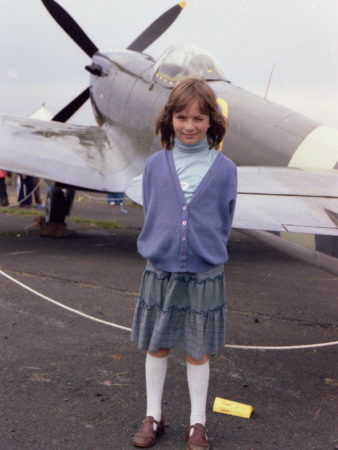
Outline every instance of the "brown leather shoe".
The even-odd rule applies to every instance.
[[[138,432],[134,435],[132,443],[136,447],[141,447],[145,448],[154,445],[160,437],[164,434],[165,430],[165,426],[163,416],[160,422],[156,421],[152,416],[147,416],[143,421],[141,426]],[[157,428],[155,432],[154,430],[153,424],[157,424]]]
[[[209,450],[208,435],[205,427],[201,424],[197,423],[197,424],[189,426],[188,427],[186,434],[187,445],[186,450]],[[190,437],[190,432],[193,427],[194,431]]]

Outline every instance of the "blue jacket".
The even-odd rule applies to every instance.
[[[149,259],[155,268],[169,272],[190,272],[195,273],[205,271],[228,260],[227,245],[234,213],[237,189],[237,170],[235,164],[220,152],[211,167],[198,186],[189,203],[186,203],[176,172],[172,151],[162,150],[149,157],[146,163],[143,178],[143,204],[145,219],[144,225],[138,240],[138,251],[144,258]]]

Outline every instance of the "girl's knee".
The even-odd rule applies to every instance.
[[[152,352],[148,351],[149,354],[154,357],[160,358],[167,357],[169,353],[169,349],[161,349],[155,352]]]
[[[201,360],[197,360],[192,357],[191,356],[187,354],[186,357],[187,362],[194,365],[202,365],[208,362],[208,355],[206,354],[204,354],[202,359]]]

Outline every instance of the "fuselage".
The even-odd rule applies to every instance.
[[[89,69],[91,73],[91,97],[94,113],[98,124],[105,127],[116,126],[130,136],[129,146],[123,150],[129,153],[128,159],[138,158],[141,174],[145,159],[152,153],[161,148],[160,139],[154,135],[154,127],[156,116],[166,101],[172,88],[187,74],[199,74],[207,79],[214,90],[229,121],[229,127],[221,151],[238,165],[263,166],[286,166],[316,168],[337,168],[337,160],[329,156],[336,153],[332,148],[337,145],[338,131],[324,126],[317,122],[293,111],[275,104],[235,86],[227,80],[219,65],[207,55],[187,46],[176,46],[167,51],[157,62],[148,55],[130,51],[114,52],[97,52]],[[205,63],[203,67],[195,65],[197,57]]]

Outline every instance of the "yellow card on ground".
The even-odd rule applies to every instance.
[[[250,418],[252,413],[254,412],[254,408],[252,406],[221,398],[217,397],[216,396],[213,407],[213,411],[216,412],[246,418]]]

